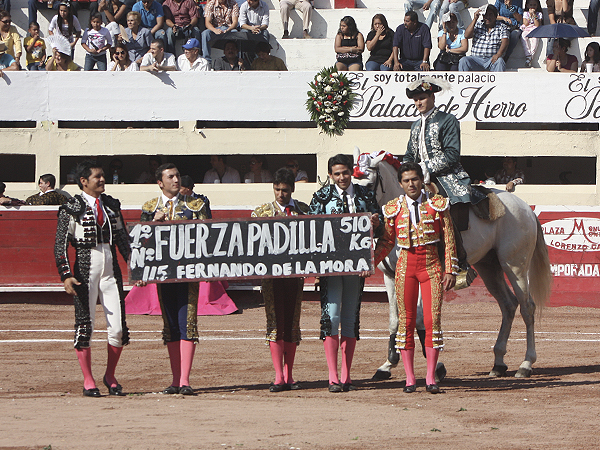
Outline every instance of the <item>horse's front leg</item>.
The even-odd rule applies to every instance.
[[[384,274],[384,281],[388,298],[389,310],[389,328],[390,338],[388,342],[388,355],[385,363],[378,368],[375,374],[372,378],[373,381],[388,380],[391,376],[391,369],[396,367],[399,361],[399,357],[395,347],[395,339],[398,328],[398,308],[395,290],[395,281],[393,271],[391,276],[385,266],[380,266]]]

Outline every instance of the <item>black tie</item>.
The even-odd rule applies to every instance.
[[[420,221],[420,218],[419,203],[415,201],[413,204],[415,215],[415,222],[417,225]]]
[[[343,212],[345,213],[349,213],[349,207],[347,199],[347,195],[348,195],[346,191],[343,191],[342,193],[343,205]]]

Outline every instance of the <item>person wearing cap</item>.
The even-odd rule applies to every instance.
[[[270,71],[286,71],[288,70],[283,60],[279,58],[269,54],[271,47],[268,42],[259,42],[256,47],[256,52],[258,57],[253,61],[251,66],[251,70]]]
[[[459,63],[459,71],[490,71],[501,72],[505,71],[506,62],[503,56],[509,45],[509,27],[503,22],[497,21],[498,11],[493,5],[487,4],[475,11],[472,21],[464,32],[467,39],[473,38],[471,54],[461,59]],[[483,22],[479,20],[483,13]]]
[[[269,9],[267,4],[262,0],[248,0],[241,5],[240,9],[239,24],[242,31],[254,34],[261,34],[268,42],[270,37],[267,29],[269,25]]]
[[[468,48],[468,41],[464,35],[464,30],[459,28],[456,14],[448,12],[442,17],[443,29],[438,32],[438,47],[440,51],[434,65],[435,71],[457,71],[460,59],[465,55]]]
[[[200,43],[197,39],[191,38],[183,45],[184,53],[179,56],[177,60],[177,66],[179,71],[210,71],[210,63],[199,55]]]
[[[429,58],[432,46],[431,36],[429,27],[418,21],[417,13],[413,11],[407,11],[404,18],[404,23],[398,26],[394,34],[393,41],[394,70],[417,71],[430,71]]]
[[[180,38],[187,39],[191,38],[200,39],[200,30],[198,26],[200,16],[198,8],[194,0],[164,0],[163,5],[164,16],[167,27],[166,31],[167,45],[167,50],[175,54],[175,39]]]
[[[20,70],[17,62],[14,57],[7,52],[7,47],[4,42],[0,42],[0,77],[3,77],[3,71],[16,71]]]
[[[424,183],[428,189],[448,198],[451,206],[450,212],[455,230],[458,264],[461,270],[459,287],[465,287],[470,283],[469,278],[475,274],[468,266],[466,253],[462,244],[460,232],[468,229],[469,213],[469,203],[475,204],[486,198],[480,191],[472,189],[470,177],[461,165],[460,158],[461,149],[460,136],[460,124],[454,115],[440,111],[435,105],[435,93],[450,90],[450,84],[444,80],[431,77],[424,77],[417,81],[410,83],[406,89],[407,98],[412,99],[421,117],[412,124],[410,136],[403,162],[415,162],[421,166],[424,177]]]
[[[150,46],[150,50],[142,59],[140,71],[158,72],[169,71],[173,71],[177,70],[175,56],[172,54],[164,51],[164,45],[163,41],[159,39],[155,39]]]

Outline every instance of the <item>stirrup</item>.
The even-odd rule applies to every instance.
[[[456,282],[454,290],[459,290],[464,289],[470,286],[474,280],[478,275],[476,271],[471,267],[466,270],[461,270],[456,277]]]

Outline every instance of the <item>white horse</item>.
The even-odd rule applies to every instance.
[[[490,294],[498,301],[502,314],[502,324],[494,348],[495,361],[489,376],[496,377],[505,376],[508,368],[504,362],[506,347],[516,310],[518,305],[526,327],[527,348],[524,360],[516,373],[515,377],[530,377],[536,358],[534,328],[534,318],[536,307],[543,307],[551,292],[552,277],[547,250],[541,225],[529,205],[510,192],[494,191],[507,210],[503,216],[494,221],[482,220],[470,210],[469,215],[469,229],[461,233],[469,264],[477,270]],[[398,181],[396,169],[383,160],[384,153],[370,161],[370,167],[365,170],[365,175],[354,182],[373,188],[381,206],[403,193]],[[390,334],[396,334],[398,322],[398,310],[394,287],[394,272],[398,255],[394,249],[378,267],[383,271],[390,309]],[[390,372],[399,360],[391,361],[386,361],[377,372]],[[361,151],[355,146],[355,162]],[[505,274],[514,291],[511,291],[505,280]]]

